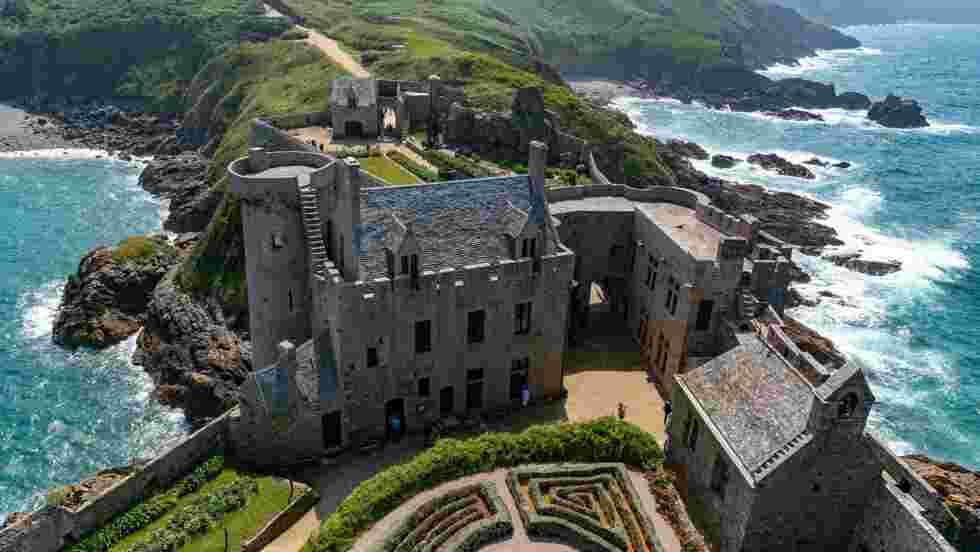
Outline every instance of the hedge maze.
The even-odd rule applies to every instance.
[[[509,473],[507,481],[527,532],[532,539],[558,540],[586,552],[663,552],[660,543],[629,476],[622,464],[531,466],[514,469]]]
[[[407,516],[384,542],[380,552],[473,552],[486,544],[511,537],[513,533],[513,526],[507,509],[492,482],[485,482],[452,490],[429,501]]]

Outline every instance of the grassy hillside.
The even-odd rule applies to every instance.
[[[129,96],[149,99],[152,106],[176,111],[182,108],[177,99],[182,96],[185,85],[205,61],[249,33],[279,34],[289,26],[284,20],[261,17],[258,0],[131,0],[127,1],[63,0],[5,0],[9,3],[0,16],[0,78],[9,79],[0,92],[0,97],[47,95],[98,96]]]

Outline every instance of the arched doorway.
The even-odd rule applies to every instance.
[[[386,402],[385,414],[386,440],[399,440],[407,431],[405,415],[405,406],[404,399],[398,398]]]
[[[359,138],[363,137],[364,132],[364,128],[363,124],[359,121],[347,121],[344,128],[345,136],[353,138]]]
[[[445,417],[452,415],[455,409],[454,406],[454,390],[452,386],[448,386],[441,389],[440,394],[440,415]]]

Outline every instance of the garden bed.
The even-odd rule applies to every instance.
[[[628,423],[612,418],[604,418],[580,424],[553,424],[533,427],[519,434],[507,433],[490,433],[466,440],[444,439],[410,461],[387,469],[357,486],[354,490],[323,523],[319,532],[303,547],[305,552],[342,552],[350,549],[361,534],[416,494],[448,481],[498,468],[530,464],[562,462],[621,462],[628,465],[653,469],[663,461],[663,455],[653,436]]]
[[[359,159],[360,164],[362,169],[370,174],[379,178],[394,186],[420,184],[422,181],[406,169],[383,155],[379,155]]]

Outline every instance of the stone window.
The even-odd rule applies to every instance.
[[[467,340],[469,344],[482,343],[485,339],[485,330],[486,312],[483,310],[477,310],[468,312],[467,336]]]
[[[646,285],[651,292],[655,291],[657,277],[658,277],[659,262],[655,261],[652,255],[649,255],[648,258],[649,263],[647,276]]]
[[[515,329],[514,333],[520,335],[525,335],[529,333],[531,325],[532,302],[524,302],[516,304],[515,315]]]
[[[430,397],[430,378],[426,377],[418,380],[418,396],[423,397]]]
[[[467,381],[469,382],[482,381],[484,376],[484,371],[481,367],[477,369],[471,369],[467,371]]]
[[[430,352],[432,347],[431,338],[431,320],[423,320],[415,322],[415,351],[417,354]]]
[[[664,307],[669,311],[671,316],[675,316],[676,314],[678,300],[680,288],[679,283],[671,276],[668,281],[668,288],[667,299]]]
[[[409,257],[406,255],[401,256],[401,269],[400,274],[409,274]]]
[[[855,393],[848,393],[840,403],[838,409],[838,418],[846,418],[852,416],[857,410],[859,400]]]
[[[700,301],[695,328],[698,331],[705,331],[710,329],[711,320],[714,307],[714,302],[710,300]]]
[[[711,484],[711,489],[721,497],[724,497],[725,489],[729,480],[729,467],[727,463],[720,453],[716,458],[713,469]]]
[[[527,258],[528,257],[536,257],[536,238],[527,238],[522,240],[522,250],[521,257]]]
[[[292,289],[288,290],[288,305],[289,313],[293,314],[294,310],[294,297]]]
[[[271,236],[271,248],[276,251],[285,247],[285,240],[280,232],[274,232]]]
[[[367,367],[373,367],[377,366],[379,362],[378,349],[374,347],[367,347]]]
[[[666,367],[670,354],[670,343],[666,340],[665,336],[661,333],[659,345],[660,355],[660,373],[665,374]]]
[[[700,425],[698,420],[692,416],[687,436],[687,444],[688,448],[690,448],[692,452],[696,451],[697,444],[699,435]]]

